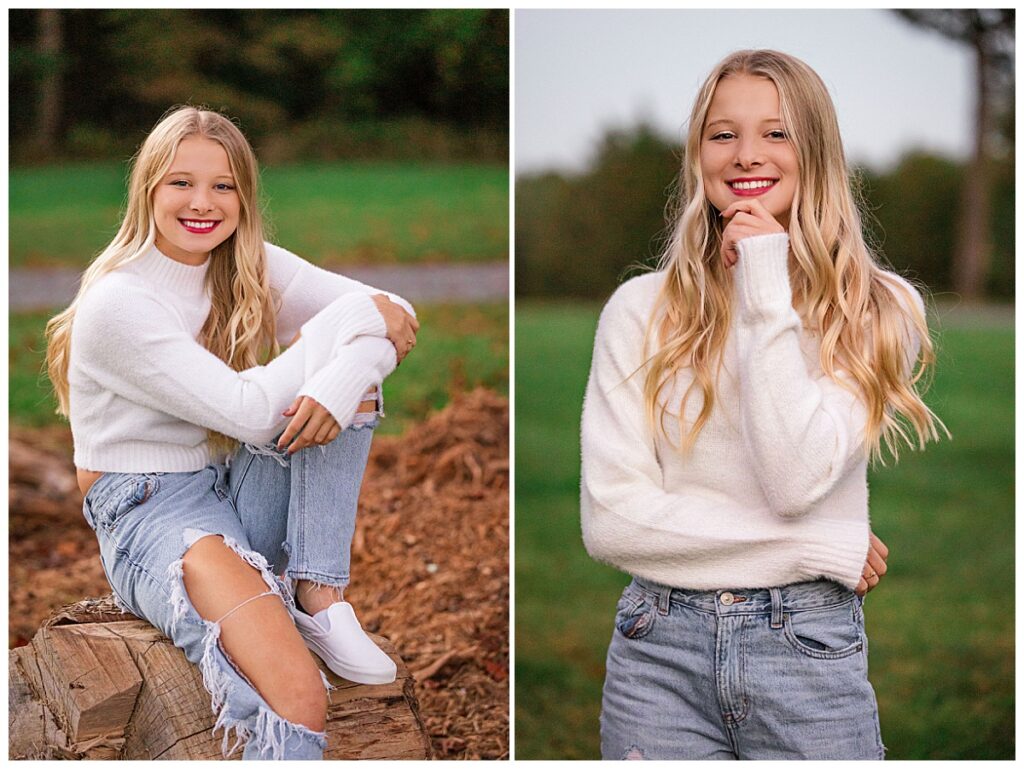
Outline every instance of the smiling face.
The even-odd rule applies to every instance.
[[[733,75],[722,78],[717,85],[702,132],[700,146],[700,165],[707,199],[720,212],[736,201],[757,198],[780,224],[788,229],[790,210],[795,196],[799,172],[796,152],[783,130],[777,87],[770,79],[746,75]]]
[[[153,194],[153,208],[157,232],[156,245],[164,255],[187,264],[198,265],[203,263],[211,251],[234,233],[239,223],[240,201],[226,151],[217,141],[201,136],[190,136],[180,142],[168,173],[160,180]]]

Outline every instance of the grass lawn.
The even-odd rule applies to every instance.
[[[508,307],[506,303],[493,304],[416,306],[421,326],[416,349],[387,380],[385,385],[386,417],[377,431],[383,434],[398,434],[409,424],[444,406],[453,394],[482,385],[508,395]],[[11,422],[19,425],[39,426],[58,422],[48,380],[41,373],[45,346],[44,329],[49,313],[12,314],[9,326],[9,405]]]
[[[865,604],[870,647],[870,677],[878,697],[883,738],[890,759],[1012,759],[1014,755],[1014,341],[1012,325],[980,327],[947,316],[940,342],[938,373],[926,400],[952,431],[955,440],[930,445],[924,453],[902,452],[900,464],[871,471],[872,528],[890,548],[889,573]],[[579,419],[599,306],[580,303],[534,303],[520,300],[516,312],[516,756],[524,759],[599,758],[598,720],[606,654],[616,599],[629,577],[590,560],[582,547],[578,514]]]
[[[264,168],[263,185],[272,240],[318,264],[344,264],[377,262],[500,261],[508,259],[508,168],[501,165],[429,165],[370,163],[341,163]],[[124,201],[126,166],[115,162],[10,169],[9,180],[10,267],[57,265],[83,267],[115,234]]]

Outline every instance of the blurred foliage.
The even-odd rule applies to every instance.
[[[633,263],[651,263],[658,252],[664,225],[664,214],[679,163],[677,150],[643,123],[630,131],[611,131],[604,136],[587,173],[573,177],[553,173],[516,179],[516,292],[522,295],[567,295],[598,297],[610,292]]]
[[[616,129],[606,134],[586,171],[577,175],[547,173],[516,178],[516,291],[521,296],[571,296],[601,298],[609,295],[635,264],[655,265],[667,230],[665,214],[681,166],[678,145],[658,135],[650,125],[642,124],[629,129]],[[855,182],[863,192],[866,235],[882,257],[898,271],[923,282],[934,292],[950,291],[958,205],[965,172],[964,164],[921,152],[907,153],[893,169],[879,173],[866,168],[854,168]],[[995,162],[990,174],[994,185],[992,220],[988,223],[993,251],[987,287],[990,296],[1012,299],[1014,292],[1014,164],[1012,155]]]
[[[881,251],[892,266],[921,280],[934,292],[952,290],[952,263],[956,240],[957,209],[966,171],[964,164],[920,152],[914,152],[904,156],[897,166],[887,173],[874,173],[867,169],[860,170],[868,211],[864,218],[870,241],[881,245]],[[1008,162],[997,162],[990,171],[992,182],[992,216],[988,226],[992,251],[986,291],[992,298],[1013,299],[1015,286],[1014,269],[1015,238],[1014,229],[1014,165],[1011,157]]]
[[[39,10],[9,10],[10,44],[9,74],[12,157],[16,160],[40,160],[32,155],[42,80],[57,72],[61,96],[59,150],[62,156],[91,157],[130,154],[166,108],[179,103],[202,104],[236,117],[254,145],[268,144],[269,159],[360,157],[506,158],[508,130],[508,10],[501,9],[379,10],[277,10],[77,9],[60,11],[61,43],[59,53],[42,53],[38,44]]]

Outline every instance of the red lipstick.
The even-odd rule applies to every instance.
[[[184,219],[178,219],[179,223],[189,232],[195,234],[208,234],[217,228],[220,224],[220,220]]]
[[[772,189],[778,182],[778,178],[764,177],[743,177],[725,181],[727,185],[734,195],[745,197],[759,196]],[[763,182],[769,182],[769,184],[758,184],[752,187],[736,187],[735,184],[748,183],[760,183]]]

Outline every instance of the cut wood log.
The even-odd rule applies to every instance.
[[[78,602],[57,612],[41,627],[29,645],[10,651],[9,723],[10,758],[61,759],[221,759],[221,735],[212,736],[214,716],[197,667],[188,662],[183,653],[149,623],[119,611],[110,596]],[[431,749],[413,690],[413,679],[392,645],[385,638],[370,636],[396,663],[399,672],[395,683],[379,686],[359,685],[337,677],[317,660],[332,686],[327,717],[327,759],[430,759]]]

